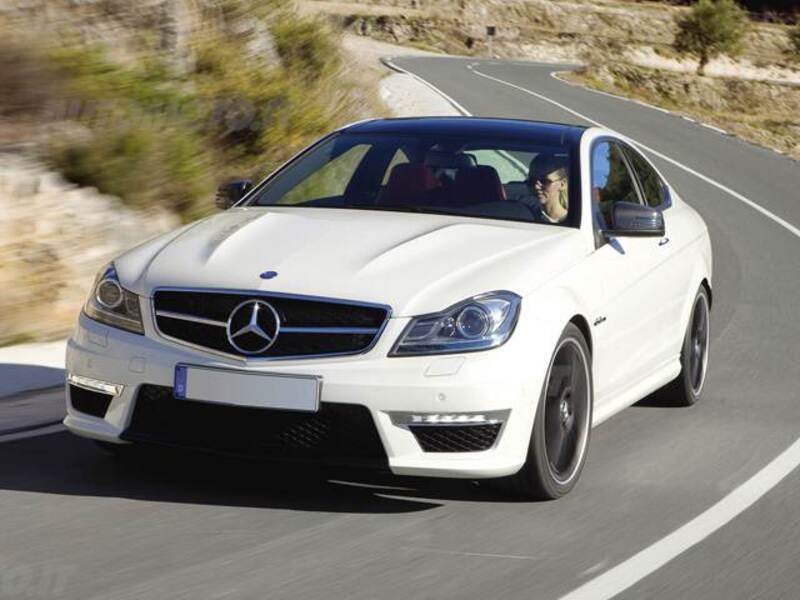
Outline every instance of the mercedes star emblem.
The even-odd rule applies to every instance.
[[[259,354],[267,350],[275,343],[280,329],[280,318],[274,307],[266,301],[253,299],[243,302],[234,308],[229,317],[226,326],[227,338],[230,344],[241,353],[250,355]]]

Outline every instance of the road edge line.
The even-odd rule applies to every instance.
[[[381,60],[386,66],[400,73],[408,75],[429,88],[441,96],[459,112],[464,116],[472,116],[472,114],[458,102],[438,88],[429,82],[415,74],[399,66],[392,61],[393,57],[384,57]]]
[[[559,600],[602,600],[609,599],[628,589],[672,560],[708,537],[749,508],[771,490],[800,465],[800,438],[754,475],[695,518],[644,549],[560,598]]]

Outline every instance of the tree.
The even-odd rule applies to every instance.
[[[702,76],[706,66],[710,60],[722,54],[734,56],[741,52],[743,45],[743,39],[749,24],[747,13],[733,0],[698,0],[689,13],[677,19],[677,31],[674,44],[677,51],[695,56],[699,59],[697,73]]]

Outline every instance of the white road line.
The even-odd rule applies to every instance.
[[[732,189],[708,177],[686,165],[636,140],[626,136],[639,147],[730,195],[754,209],[800,238],[800,230],[779,216]],[[596,126],[612,130],[612,128],[545,96],[509,82],[494,77],[473,69],[469,69],[475,74],[479,76],[513,88],[551,104],[567,112]]]
[[[429,82],[409,71],[399,66],[392,61],[392,56],[383,60],[392,68],[402,73],[407,74],[434,91],[440,95],[446,100],[458,111],[465,116],[471,116],[471,114],[460,104],[451,97]]]
[[[627,589],[683,552],[700,542],[733,519],[752,505],[793,471],[800,463],[800,440],[797,440],[786,450],[755,475],[700,515],[652,545],[564,596],[559,600],[598,600],[609,599]]]
[[[554,71],[549,74],[554,79],[555,79],[564,84],[583,89],[590,92],[611,97],[617,99],[633,102],[642,106],[667,114],[675,115],[676,114],[667,109],[645,102],[641,100],[628,98],[600,90],[595,89],[573,82],[561,77],[561,72]]]
[[[800,465],[800,439],[797,439],[792,445],[752,477],[695,518],[665,537],[626,560],[564,596],[559,600],[603,600],[612,598],[663,566],[722,527],[751,506],[779,483]],[[641,143],[630,140],[643,149],[730,195],[744,203],[800,238],[800,229],[732,189],[661,153]],[[607,126],[562,104],[543,95],[468,67],[475,75],[503,84],[540,99],[596,126],[611,129]]]
[[[498,554],[489,553],[467,552],[442,549],[423,547],[404,547],[407,549],[416,552],[420,551],[461,556],[485,558],[495,558],[521,560],[525,560],[529,561],[534,560],[538,560],[542,557],[518,555]]]
[[[704,127],[719,133],[726,135],[728,135],[727,131],[723,129],[707,123],[701,123],[703,122],[699,123]]]
[[[67,430],[61,423],[32,430],[26,431],[0,436],[0,443],[8,442],[51,434]]]

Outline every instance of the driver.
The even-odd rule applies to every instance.
[[[528,184],[540,206],[543,220],[553,223],[560,223],[566,219],[568,212],[568,184],[567,177],[568,171],[566,158],[550,154],[540,153],[530,162],[529,169]]]

